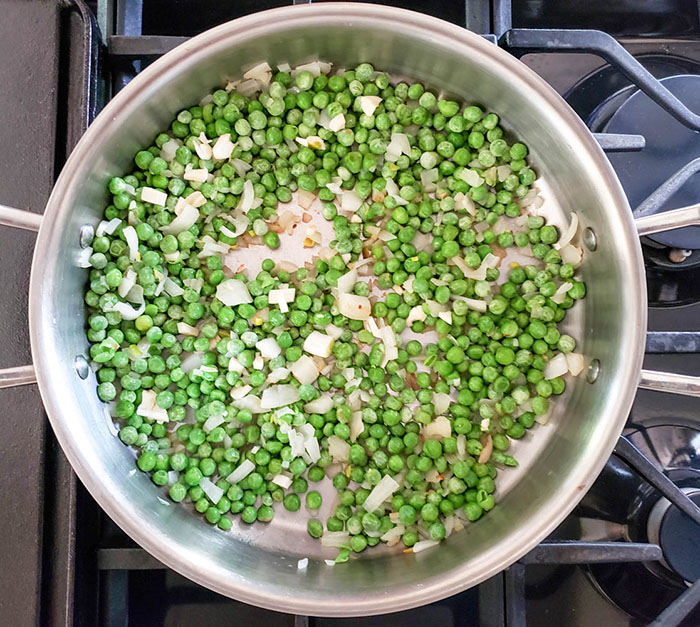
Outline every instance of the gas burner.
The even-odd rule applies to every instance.
[[[570,90],[566,98],[594,132],[627,133],[644,135],[646,142],[645,150],[636,152],[612,153],[608,156],[627,194],[631,207],[635,209],[675,173],[700,155],[700,142],[696,133],[679,122],[612,68],[606,66],[585,78]],[[643,57],[641,61],[670,91],[692,110],[700,110],[700,69],[695,62],[675,57]],[[687,251],[700,249],[700,227],[691,227],[649,236],[649,244],[661,244],[667,248],[650,259],[664,268],[688,267],[700,263],[700,255],[693,259]],[[700,192],[700,178],[693,177],[650,213],[660,212],[696,203]]]
[[[700,528],[671,504],[623,462],[613,458],[580,507],[580,514],[589,519],[605,519],[603,526],[608,539],[659,544],[664,554],[661,562],[633,562],[590,565],[588,571],[591,579],[600,592],[624,612],[646,624],[653,620],[700,576]],[[639,428],[626,436],[647,458],[651,460],[696,503],[700,505],[700,433],[696,428],[666,424]],[[696,608],[684,624],[700,625],[700,608]]]
[[[700,269],[700,251],[694,251],[683,263],[675,264],[669,260],[669,249],[665,247],[659,248],[653,248],[649,246],[642,246],[645,262],[648,303],[650,307],[676,307],[694,304],[700,302],[700,280],[698,276]]]

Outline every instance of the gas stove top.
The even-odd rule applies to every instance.
[[[36,388],[30,386],[0,392],[0,476],[10,501],[4,513],[0,551],[8,566],[0,574],[0,610],[9,624],[152,625],[162,624],[371,625],[517,626],[522,625],[700,625],[700,560],[700,490],[700,399],[640,390],[616,452],[582,503],[549,539],[515,565],[476,588],[426,607],[392,615],[349,620],[296,617],[251,607],[216,595],[168,570],[135,545],[102,512],[79,485],[49,430]],[[635,213],[641,216],[694,203],[700,196],[700,148],[696,111],[700,111],[700,19],[697,2],[666,0],[651,3],[560,0],[480,0],[429,2],[384,2],[434,15],[473,30],[521,58],[562,94],[600,140],[619,176]],[[0,173],[0,202],[40,212],[67,154],[101,106],[148,63],[187,38],[223,21],[290,2],[242,0],[231,4],[213,0],[109,0],[61,2],[0,0],[1,84],[14,87],[0,91],[0,138],[15,150],[6,153]],[[700,226],[642,239],[648,283],[649,327],[645,367],[693,375],[700,371]],[[0,228],[0,282],[5,288],[0,304],[0,368],[30,362],[26,324],[26,295],[33,236]]]

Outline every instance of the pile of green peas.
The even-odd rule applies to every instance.
[[[550,408],[550,398],[564,393],[564,378],[544,378],[545,365],[558,353],[573,353],[577,342],[559,329],[569,309],[586,294],[585,285],[558,251],[559,231],[541,216],[529,215],[520,203],[536,180],[525,144],[509,140],[496,114],[436,96],[419,83],[394,82],[365,62],[355,69],[331,75],[277,71],[253,97],[218,88],[207,104],[184,109],[152,145],[135,154],[133,172],[110,180],[105,220],[122,220],[116,230],[94,238],[86,293],[87,332],[99,399],[112,404],[121,442],[137,451],[137,465],[176,502],[186,502],[210,524],[230,531],[236,514],[244,524],[272,521],[276,502],[291,513],[305,509],[309,536],[319,538],[327,531],[346,531],[349,539],[338,555],[339,563],[381,541],[380,537],[400,523],[404,548],[424,539],[443,540],[450,516],[474,522],[494,507],[498,469],[518,464],[508,451]],[[334,223],[333,257],[290,273],[268,258],[257,275],[235,274],[224,265],[224,253],[203,254],[205,238],[235,248],[226,216],[236,212],[246,180],[252,182],[256,203],[246,214],[250,230],[271,250],[279,248],[281,236],[268,226],[276,221],[278,202],[288,203],[298,189],[318,194],[324,218]],[[233,401],[230,393],[246,385],[259,398],[272,371],[290,367],[304,355],[303,343],[312,331],[340,330],[332,349],[332,368],[310,384],[301,384],[290,374],[279,383],[297,386],[299,399],[284,416],[275,411],[254,412]],[[395,359],[384,360],[386,347],[361,321],[342,316],[332,288],[359,259],[368,258],[378,297],[364,276],[352,287],[354,295],[372,298],[371,315],[395,333],[399,348]],[[479,269],[485,256],[516,248],[529,251],[531,264],[488,268],[482,281],[467,277],[453,261],[459,257],[469,269]],[[283,423],[293,428],[311,424],[322,451],[315,462],[293,455]],[[175,235],[162,232],[175,217],[178,201],[197,192],[204,197],[197,223]],[[114,309],[129,270],[145,302],[137,316],[125,316]],[[435,403],[436,395],[449,394],[450,436],[428,440],[423,430],[437,418]],[[388,473],[401,485],[382,509],[366,512],[362,506],[375,485]],[[216,298],[217,286],[233,277],[246,283],[252,302],[230,307]],[[212,142],[227,133],[236,147],[225,160],[199,159],[197,150],[203,136]],[[327,187],[334,180],[363,200],[354,216],[342,215],[338,196]],[[338,505],[325,522],[316,517],[323,501],[319,487],[329,479],[338,493]],[[287,313],[269,303],[269,292],[286,283],[297,290]],[[410,150],[392,161],[384,157],[393,133],[407,134]],[[167,422],[138,414],[144,392],[151,390]],[[329,451],[330,436],[348,442],[349,453],[339,472]],[[274,337],[281,355],[260,361],[256,343]],[[323,415],[305,411],[306,403],[329,394],[333,407]],[[233,485],[226,479],[247,459],[255,469]],[[166,193],[163,206],[141,200],[144,187]],[[371,116],[363,112],[362,97],[380,96],[382,100]],[[319,122],[343,114],[345,127],[334,133]],[[188,167],[207,169],[206,183],[185,179]],[[214,503],[202,486],[205,477],[222,492]],[[135,257],[124,232],[131,224],[139,242]],[[312,136],[322,138],[324,147],[310,148],[295,141]],[[432,190],[423,185],[421,172],[436,169]],[[359,411],[363,431],[352,438],[351,422]],[[175,296],[162,288],[165,276],[182,292]],[[168,162],[163,147],[175,139],[179,145]],[[362,392],[361,408],[353,408],[349,399],[355,390]],[[282,473],[292,481],[286,490],[272,480]],[[399,196],[386,193],[389,178],[397,184]],[[180,322],[196,329],[196,336],[180,333]],[[571,285],[562,298],[552,299],[564,282]],[[431,315],[437,303],[451,316]],[[220,415],[225,420],[212,428],[207,421]],[[377,226],[388,237],[374,238]],[[198,368],[186,364],[197,354]],[[493,453],[481,458],[487,442]],[[417,307],[424,314],[409,322]],[[496,223],[509,225],[496,234]],[[482,311],[469,303],[483,301]]]

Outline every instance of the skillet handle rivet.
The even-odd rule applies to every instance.
[[[587,227],[584,231],[583,236],[583,242],[586,247],[589,251],[595,251],[597,247],[597,236],[591,227]]]
[[[77,355],[74,361],[74,368],[80,379],[86,379],[89,373],[89,365],[85,357],[81,355]]]
[[[90,225],[84,225],[80,228],[79,235],[79,244],[82,249],[87,248],[92,243],[94,236],[94,228]]]
[[[600,371],[600,361],[597,359],[593,359],[590,364],[586,375],[586,379],[588,383],[595,383],[599,377]]]

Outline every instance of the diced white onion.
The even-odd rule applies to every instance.
[[[287,489],[291,486],[292,482],[292,478],[287,475],[283,474],[279,474],[272,478],[273,483],[283,488],[283,489]]]
[[[566,360],[568,365],[569,371],[573,376],[578,376],[584,370],[585,364],[584,356],[582,354],[572,353],[567,353],[566,356]]]
[[[211,147],[208,142],[204,142],[196,140],[194,140],[195,151],[198,157],[202,160],[206,161],[211,160],[213,152]]]
[[[547,380],[562,376],[568,372],[569,368],[565,353],[558,353],[545,366],[543,374],[545,379]]]
[[[109,221],[101,221],[98,225],[94,234],[98,237],[100,237],[106,234],[110,235],[114,233],[121,224],[122,220],[118,218],[114,218]]]
[[[280,367],[275,369],[268,375],[267,380],[268,383],[271,384],[277,383],[285,379],[289,376],[289,369],[282,367]]]
[[[581,263],[583,254],[582,249],[578,247],[571,244],[568,244],[560,249],[560,253],[563,263],[568,263],[576,267]]]
[[[298,360],[292,363],[290,370],[294,377],[302,384],[311,384],[319,377],[319,371],[313,359],[306,355],[302,355]]]
[[[377,96],[360,96],[360,106],[364,114],[368,116],[372,116],[379,105],[382,101],[382,98]]]
[[[469,169],[465,168],[458,173],[456,176],[465,182],[472,187],[479,187],[484,183],[484,179],[474,170]]]
[[[171,140],[166,141],[161,148],[160,155],[161,158],[168,162],[172,161],[175,157],[176,152],[180,145],[178,141],[174,139],[169,139]]]
[[[401,154],[410,155],[410,144],[407,135],[402,133],[392,133],[390,142],[385,152],[385,157],[386,161],[395,162]]]
[[[335,339],[324,333],[314,330],[306,338],[303,345],[303,349],[310,354],[325,358],[330,357]]]
[[[565,232],[554,246],[555,248],[560,249],[568,245],[572,240],[575,236],[578,229],[579,221],[578,216],[576,212],[572,212],[570,222]]]
[[[200,480],[199,485],[203,491],[213,504],[217,504],[221,499],[223,497],[224,491],[213,483],[211,480],[206,477],[204,477]]]
[[[211,416],[206,420],[202,426],[203,430],[208,433],[215,428],[221,425],[225,420],[224,414],[218,414],[220,415]]]
[[[352,269],[337,279],[337,289],[340,294],[347,293],[351,293],[355,284],[357,283],[358,279],[358,274],[356,269]]]
[[[308,558],[301,558],[297,563],[297,569],[300,570],[305,570],[308,566],[309,561]]]
[[[180,214],[175,217],[171,222],[162,229],[164,233],[169,234],[176,235],[188,229],[197,222],[200,216],[199,211],[194,207],[189,204],[185,203]]]
[[[219,160],[228,159],[234,150],[234,145],[230,137],[230,133],[226,133],[218,137],[218,138],[212,149],[212,155],[214,159]]]
[[[148,187],[143,187],[141,191],[141,200],[144,202],[148,202],[152,204],[160,206],[164,206],[166,202],[167,198],[167,194],[163,191]]]
[[[202,183],[207,181],[209,173],[206,168],[200,168],[196,169],[191,167],[191,164],[188,164],[183,175],[184,180],[198,182]]]
[[[435,415],[439,416],[443,414],[448,410],[451,403],[451,399],[449,394],[445,393],[439,393],[434,395],[433,399]]]
[[[281,350],[275,338],[269,337],[258,341],[255,345],[258,350],[264,358],[271,359],[278,357],[281,353]]]
[[[263,62],[258,64],[246,71],[243,75],[243,79],[254,79],[258,80],[264,84],[269,83],[271,76],[271,68],[267,62]]]
[[[382,478],[372,490],[363,503],[363,508],[368,512],[372,512],[379,508],[379,506],[401,487],[390,475],[385,475]]]
[[[315,193],[302,190],[298,190],[297,195],[297,201],[300,207],[304,209],[309,209],[316,197]]]
[[[138,246],[138,237],[134,227],[129,225],[123,229],[122,233],[123,233],[127,243],[129,250],[129,256],[131,261],[136,261],[139,259]]]
[[[412,549],[413,553],[419,553],[421,552],[439,545],[439,541],[433,540],[422,540],[417,542],[413,545]]]
[[[556,303],[559,304],[563,303],[566,297],[568,292],[573,286],[573,284],[569,282],[564,282],[559,286],[555,292],[551,297],[551,300]]]
[[[246,477],[255,470],[255,464],[248,459],[244,459],[244,461],[230,474],[225,478],[229,483],[233,485],[239,482]]]
[[[335,462],[345,462],[349,461],[350,445],[345,441],[334,435],[328,437],[329,453]]]
[[[316,437],[310,437],[304,441],[304,448],[306,453],[309,457],[311,463],[316,463],[320,458],[321,454],[320,450],[320,446]]]
[[[344,190],[342,194],[341,205],[341,209],[354,214],[359,208],[362,204],[363,201],[359,197],[353,190]]]
[[[466,304],[470,309],[483,313],[487,311],[487,303],[482,300],[475,299],[459,296],[454,296],[454,300],[460,300]]]
[[[333,532],[329,531],[325,531],[321,537],[321,543],[323,547],[330,548],[336,548],[347,547],[349,546],[350,536],[348,532],[344,531],[339,531]]]
[[[114,311],[119,313],[124,320],[134,320],[144,313],[145,309],[145,303],[141,304],[137,310],[127,303],[121,302],[116,302],[113,306],[104,308],[105,311]]]
[[[364,430],[364,424],[361,411],[356,411],[352,413],[352,418],[350,424],[350,438],[352,442],[355,442],[359,436]]]
[[[252,182],[250,180],[246,180],[244,184],[243,190],[239,204],[237,209],[243,213],[247,213],[252,207],[254,199],[254,190]]]
[[[396,182],[390,178],[386,178],[386,188],[387,194],[395,200],[398,205],[407,205],[408,201],[403,198],[399,195],[399,189]]]
[[[324,414],[330,411],[334,405],[332,397],[329,395],[323,395],[318,398],[305,404],[304,408],[305,412],[313,414]]]
[[[164,284],[164,291],[169,295],[173,297],[180,296],[184,293],[184,289],[180,286],[175,283],[172,279],[166,277]]]
[[[337,132],[344,129],[346,122],[344,114],[340,113],[331,119],[328,123],[328,129],[334,132]]]
[[[264,409],[272,409],[284,406],[289,405],[299,400],[298,388],[290,384],[278,384],[270,387],[264,390],[261,399],[261,407]]]
[[[243,398],[248,395],[248,394],[252,389],[251,385],[243,385],[238,387],[232,388],[230,393],[231,397],[235,400],[239,400]]]
[[[440,439],[448,437],[451,437],[451,423],[449,419],[444,416],[439,416],[423,428],[422,433],[426,439]]]
[[[252,298],[245,283],[237,279],[230,279],[218,284],[215,297],[228,306],[235,306],[246,303],[252,303]]]
[[[353,294],[339,294],[338,304],[340,313],[353,320],[366,320],[370,317],[371,311],[371,306],[369,298]]]

